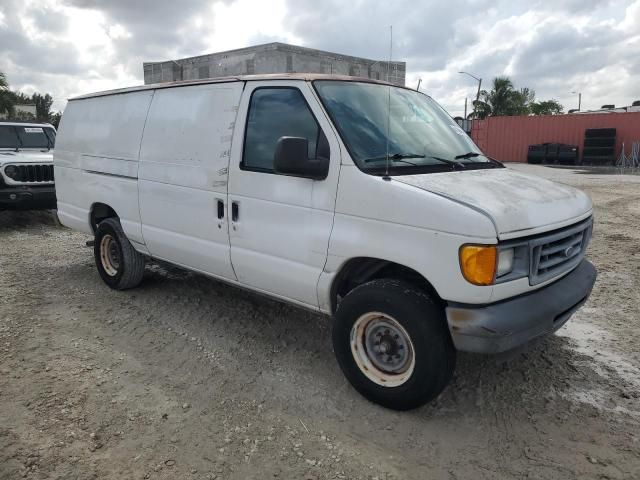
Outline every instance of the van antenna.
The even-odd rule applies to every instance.
[[[390,125],[390,105],[391,87],[392,86],[388,85],[388,111],[387,124],[386,147],[386,166],[384,180],[390,180],[389,173],[389,164],[390,160],[389,155],[389,147]],[[389,55],[389,59],[387,67],[387,82],[390,82],[390,72],[392,57],[392,47],[393,43],[392,36],[392,25],[390,25],[390,36]]]

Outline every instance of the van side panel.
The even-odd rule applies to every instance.
[[[110,206],[118,215],[124,230],[130,240],[139,244],[143,243],[140,221],[137,186],[139,149],[146,118],[153,92],[144,91],[132,93],[99,97],[70,101],[65,110],[58,134],[54,156],[58,212],[61,222],[65,225],[88,233],[92,232],[89,219],[91,207],[96,203],[103,203]]]
[[[244,83],[239,82],[212,84],[157,90],[150,109],[141,148],[139,180],[139,195],[144,239],[152,256],[218,276],[235,279],[230,259],[227,217],[227,190],[229,155],[235,119]],[[224,205],[224,218],[218,219],[218,201]]]

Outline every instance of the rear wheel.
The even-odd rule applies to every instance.
[[[136,287],[142,280],[144,272],[145,262],[144,256],[137,252],[130,243],[123,231],[119,220],[115,218],[109,218],[102,221],[96,229],[94,247],[94,257],[99,274],[105,283],[113,289],[121,290]]]
[[[332,336],[337,359],[346,377],[359,392],[371,401],[392,409],[405,410],[421,406],[440,394],[451,379],[455,366],[455,351],[450,337],[442,308],[425,293],[401,281],[388,279],[370,281],[354,289],[341,302],[335,315]]]

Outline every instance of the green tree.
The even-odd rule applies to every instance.
[[[551,100],[536,102],[532,102],[530,106],[531,114],[534,115],[554,115],[563,114],[564,106],[557,101],[551,98]]]
[[[496,77],[493,81],[491,91],[481,90],[478,102],[474,102],[474,111],[472,115],[482,119],[491,116],[511,116],[556,114],[563,112],[563,106],[554,100],[535,102],[535,90],[526,87],[517,90],[514,86],[511,80],[507,77]]]
[[[25,94],[21,92],[18,92],[12,91],[11,94],[13,98],[13,104],[15,105],[19,105],[32,104],[33,102],[32,97]]]
[[[489,116],[508,115],[511,109],[510,105],[512,104],[515,91],[512,81],[507,77],[496,77],[493,81],[491,91],[483,90],[480,93],[479,100],[474,103],[474,107],[478,117],[483,118]]]
[[[13,102],[12,93],[9,88],[8,82],[4,73],[0,71],[0,114],[5,113],[11,115],[13,108]]]
[[[50,123],[57,129],[58,129],[62,114],[63,113],[59,111],[54,113],[50,114],[49,123]]]
[[[49,122],[51,119],[52,112],[51,111],[51,107],[53,103],[53,99],[49,93],[42,95],[38,93],[34,93],[31,98],[33,103],[36,107],[36,117],[38,121]]]
[[[517,116],[518,115],[528,115],[530,112],[530,106],[535,100],[535,91],[526,87],[525,87],[513,92],[507,115]]]
[[[478,102],[474,102],[474,107],[479,118],[485,118],[488,116],[521,115],[525,115],[529,114],[529,104],[535,100],[535,91],[528,88],[524,88],[516,90],[511,80],[507,77],[496,77],[493,81],[491,91],[483,90],[480,93],[480,98]]]
[[[53,97],[49,93],[44,94],[36,93],[30,96],[20,92],[11,91],[6,76],[3,72],[0,72],[0,114],[6,114],[7,118],[13,120],[47,122],[53,124],[57,129],[61,116],[61,112],[52,112]],[[22,112],[16,112],[15,105],[36,105],[36,115]]]

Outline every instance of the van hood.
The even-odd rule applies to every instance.
[[[16,152],[12,150],[0,150],[0,166],[9,163],[36,163],[40,164],[53,162],[53,150],[20,150]]]
[[[536,230],[541,231],[562,226],[589,214],[593,208],[590,198],[580,190],[535,176],[516,172],[507,168],[500,168],[402,176],[395,176],[394,180],[428,191],[466,205],[487,215],[494,223],[498,236],[512,237],[515,232],[519,232],[523,235],[534,233],[526,230]]]

